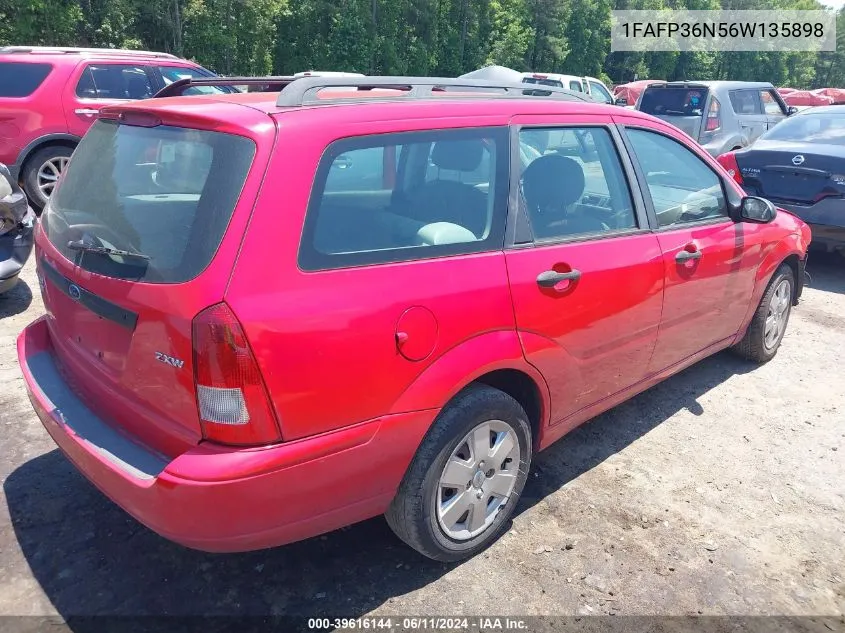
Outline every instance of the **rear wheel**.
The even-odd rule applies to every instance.
[[[23,181],[24,189],[32,206],[40,210],[45,206],[70,158],[74,149],[64,146],[51,146],[39,150],[28,159],[23,171]]]
[[[784,336],[791,311],[795,283],[793,269],[787,264],[782,264],[774,274],[761,300],[744,337],[734,348],[737,353],[750,360],[760,363],[768,362],[775,356]]]
[[[455,561],[470,557],[485,548],[498,538],[506,528],[526,481],[532,453],[531,432],[526,413],[516,400],[503,392],[485,385],[475,385],[468,388],[442,411],[421,445],[386,515],[389,525],[402,540],[427,557],[442,561]]]

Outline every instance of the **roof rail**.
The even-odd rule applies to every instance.
[[[125,49],[93,48],[65,47],[37,46],[5,46],[0,48],[0,54],[23,54],[27,53],[46,54],[92,54],[155,57],[161,58],[179,59],[176,55],[161,52]]]
[[[355,97],[342,97],[335,99],[318,99],[316,93],[323,88],[354,88],[361,91],[377,89],[400,91],[407,94],[402,99],[421,99],[428,98],[437,93],[449,92],[447,88],[464,90],[471,94],[455,95],[465,98],[472,98],[474,93],[483,98],[505,98],[544,97],[581,101],[592,101],[581,93],[561,88],[521,83],[505,83],[483,80],[427,77],[307,76],[267,76],[263,77],[228,77],[186,78],[175,81],[156,93],[155,98],[181,96],[187,88],[198,86],[237,86],[242,85],[263,87],[267,91],[280,91],[276,106],[285,107],[355,101]],[[393,94],[381,100],[397,100]],[[490,94],[496,90],[500,94]]]
[[[449,92],[448,88],[483,93],[483,98],[522,98],[527,96],[556,98],[566,100],[591,101],[577,92],[556,87],[546,86],[538,87],[531,84],[519,83],[505,83],[467,78],[462,79],[429,77],[378,76],[374,77],[337,77],[313,76],[297,78],[283,87],[277,100],[277,106],[282,107],[298,106],[309,104],[354,101],[354,97],[343,97],[336,99],[320,99],[315,95],[320,89],[332,87],[364,90],[383,89],[401,91],[408,95],[401,99],[427,99],[440,92]],[[490,94],[490,90],[496,90],[501,94]],[[470,97],[473,95],[461,94],[460,97]],[[386,97],[385,100],[395,100],[395,97]]]
[[[268,76],[264,77],[217,77],[185,78],[177,80],[163,88],[153,96],[154,98],[180,96],[189,88],[196,86],[238,86],[242,85],[271,87],[274,92],[280,91],[292,81],[301,79],[291,76]]]

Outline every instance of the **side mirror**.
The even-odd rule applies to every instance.
[[[755,223],[769,223],[773,221],[777,214],[776,207],[769,201],[763,198],[752,196],[742,198],[735,221]]]
[[[628,105],[627,99],[623,98],[618,98],[613,102],[618,106],[623,106],[623,107]]]
[[[797,107],[793,106],[788,106],[787,111],[787,116],[791,116],[798,113],[799,111]]]

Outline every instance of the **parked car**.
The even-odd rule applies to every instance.
[[[169,54],[144,51],[102,49],[8,46],[0,48],[0,161],[8,164],[13,177],[20,179],[32,205],[40,210],[45,204],[76,145],[93,122],[100,108],[125,101],[150,97],[161,88],[178,79],[188,77],[210,77],[214,74],[196,64]],[[195,87],[196,92],[232,92],[228,87]]]
[[[614,102],[611,92],[600,79],[593,77],[581,77],[563,74],[547,73],[522,73],[522,82],[531,84],[565,88],[571,90],[588,94],[596,101],[609,104]]]
[[[784,103],[783,99],[770,83],[730,81],[706,81],[702,82],[670,82],[651,85],[644,89],[637,104],[637,109],[673,124],[699,143],[714,157],[749,145],[764,132],[795,112]]]
[[[19,361],[35,410],[49,433],[78,469],[115,502],[160,535],[208,552],[249,550],[288,543],[382,514],[402,540],[433,560],[457,560],[473,555],[502,535],[519,500],[535,454],[584,422],[712,353],[729,347],[758,363],[773,359],[802,288],[809,229],[801,220],[743,192],[715,160],[676,128],[647,115],[597,103],[552,86],[541,96],[463,78],[290,78],[281,92],[161,98],[105,108],[84,139],[36,228],[36,261],[46,312],[17,339]],[[373,171],[350,181],[342,173],[360,161]],[[542,152],[518,141],[547,133]]]
[[[26,197],[16,180],[5,165],[0,164],[0,295],[9,291],[17,284],[19,275],[33,248],[33,229],[36,216],[28,205]]]
[[[814,244],[829,251],[838,250],[845,253],[845,106],[821,106],[802,111],[761,136],[751,147],[721,155],[718,160],[749,195],[762,196],[801,218],[811,226]]]

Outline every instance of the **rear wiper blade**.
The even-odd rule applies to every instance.
[[[118,256],[147,260],[151,258],[144,254],[125,250],[102,246],[96,246],[84,243],[80,240],[78,241],[69,241],[67,247],[72,250]]]

